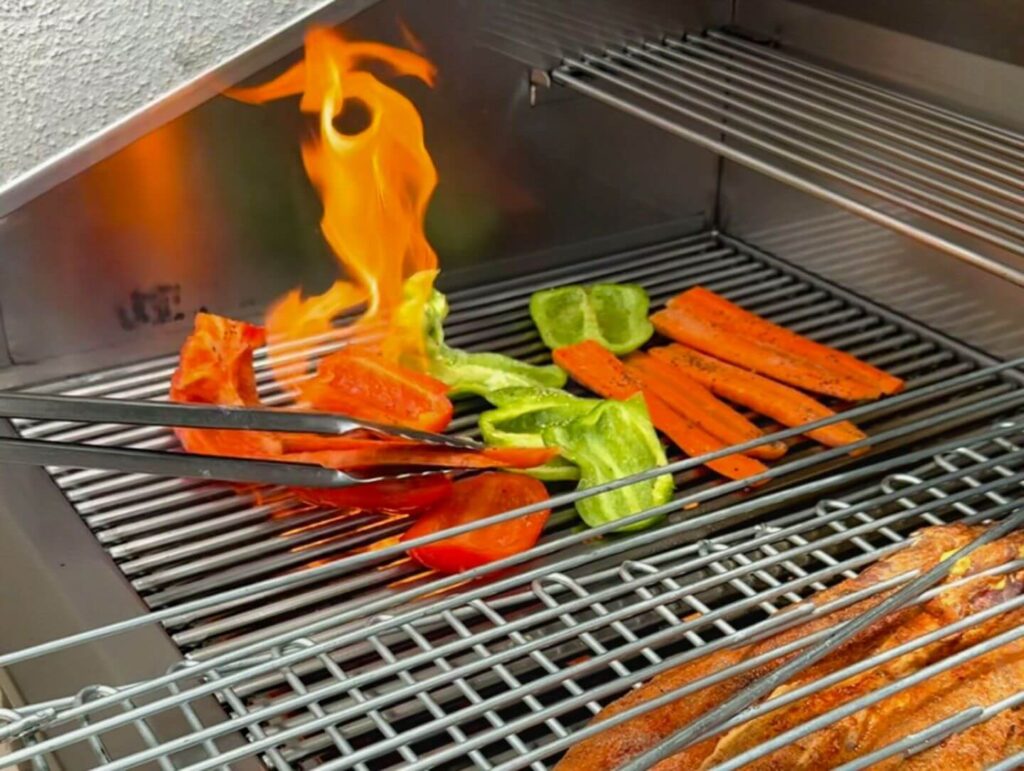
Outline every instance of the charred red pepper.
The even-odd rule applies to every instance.
[[[315,376],[299,386],[302,395],[315,410],[343,413],[354,418],[430,431],[442,431],[452,419],[453,407],[447,396],[448,386],[432,377],[387,362],[372,352],[353,348],[347,348],[325,357],[320,363]]]
[[[260,327],[207,313],[198,313],[195,318],[194,329],[183,345],[180,353],[179,364],[171,380],[170,397],[172,401],[240,407],[261,407],[253,367],[253,351],[265,343],[264,330]],[[267,432],[200,429],[177,429],[176,434],[187,451],[199,454],[262,458],[278,456],[283,450],[279,436]]]
[[[450,495],[421,514],[403,536],[403,542],[549,499],[542,482],[523,475],[495,472],[489,472],[455,482]],[[457,573],[526,551],[535,545],[551,511],[547,509],[504,522],[497,523],[409,550],[411,557],[426,567],[447,573]]]
[[[184,429],[176,432],[187,451],[203,454],[283,460],[351,470],[385,466],[441,466],[457,468],[528,468],[543,464],[558,454],[556,450],[545,448],[512,448],[464,450],[404,440],[384,439],[361,432],[340,436],[204,429]],[[425,376],[382,365],[368,353],[352,351],[344,356],[336,354],[317,379],[317,387],[325,389],[318,407],[329,410],[329,404],[356,416],[393,424],[398,423],[437,430],[448,423],[452,408],[445,395],[446,386]],[[201,312],[196,318],[195,328],[182,348],[179,366],[173,376],[170,396],[173,401],[244,407],[261,407],[252,364],[254,350],[265,342],[264,333],[259,327]],[[376,495],[360,487],[347,492],[331,491],[337,497],[332,505],[352,505],[361,495],[368,508],[383,508],[384,487],[378,487]],[[417,497],[406,488],[393,488],[403,500]],[[330,382],[338,395],[335,401],[327,391]],[[389,508],[414,508],[400,501]],[[396,413],[384,411],[389,404]]]

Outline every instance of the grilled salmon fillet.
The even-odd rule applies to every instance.
[[[983,623],[922,646],[829,688],[807,696],[731,731],[721,738],[702,768],[711,768],[853,699],[861,697],[1018,624],[1024,617],[1023,612],[1001,614]],[[882,727],[897,728],[899,738],[910,733],[905,726],[919,699],[918,690],[927,687],[926,682],[844,718],[821,730],[791,742],[781,749],[743,766],[751,771],[781,771],[785,769],[828,769],[849,761],[887,743],[872,736]],[[862,651],[857,660],[909,643],[919,637],[1024,593],[1024,573],[976,578],[952,589],[923,604],[899,613],[900,619],[871,651]],[[796,686],[790,683],[770,695],[775,698]],[[665,767],[683,768],[678,764]]]
[[[677,730],[783,664],[796,654],[787,654],[684,696],[678,700],[588,738],[571,748],[556,767],[561,771],[612,769],[650,749]],[[661,674],[612,703],[593,718],[598,724],[627,709],[724,669],[741,661],[764,654],[803,637],[862,614],[884,600],[892,592],[883,592],[831,613],[779,633],[765,640],[735,649],[726,649],[693,660]],[[871,565],[858,575],[816,595],[814,601],[820,605],[846,597],[911,570],[926,570],[979,535],[985,529],[956,524],[922,529],[907,547]],[[817,676],[863,657],[865,648],[872,648],[899,623],[891,614],[854,637],[833,654],[813,668]],[[696,769],[716,749],[717,737],[689,748],[658,765],[658,771],[670,768]],[[961,573],[971,571],[967,563]]]
[[[916,687],[904,697],[898,726],[890,722],[877,725],[880,731],[868,738],[874,746],[881,747],[903,736],[920,731],[937,721],[947,718],[973,706],[989,706],[1020,691],[1024,682],[1024,640],[1019,640],[930,679]],[[1004,710],[991,719],[953,735],[937,745],[907,759],[896,756],[872,766],[879,771],[898,768],[910,771],[979,771],[1006,757],[1024,749],[1024,708]],[[883,710],[891,711],[893,706],[882,703]],[[1018,613],[1017,624],[1024,622],[1024,618]]]

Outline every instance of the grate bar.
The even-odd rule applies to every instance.
[[[758,625],[746,628],[743,632],[721,640],[659,665],[631,673],[629,683],[646,680],[696,658],[726,648],[749,644],[815,618],[822,617],[904,584],[914,576],[904,574],[844,597],[816,607],[808,603],[791,606],[783,616],[775,615]],[[569,739],[537,748],[518,760],[524,763],[552,754],[603,730],[642,715],[665,704],[784,656],[800,651],[818,642],[829,639],[839,625],[833,625],[764,653],[744,660],[684,685],[673,691],[613,716],[600,724],[589,726],[577,732]],[[792,700],[788,692],[721,726],[722,731],[782,706]],[[984,618],[971,617],[972,625],[996,615],[1010,605],[1015,608],[1024,603],[1024,599],[1019,598],[989,610]],[[962,580],[947,586],[937,587],[921,595],[913,604],[921,604],[966,580]],[[612,683],[588,694],[598,698],[622,689],[622,684]],[[455,756],[454,751],[430,757],[432,762],[443,762]],[[824,679],[805,687],[811,694],[826,687]],[[923,638],[906,643],[910,651],[928,642]],[[846,673],[835,682],[854,675],[857,664],[840,671]],[[509,726],[510,730],[521,730],[533,716]],[[475,739],[474,743],[485,743],[490,737],[483,735]],[[978,575],[998,575],[1004,570],[993,570]],[[500,768],[518,768],[520,763],[508,763]],[[872,658],[873,663],[862,667],[866,670],[881,662]],[[951,632],[940,630],[942,636]]]
[[[957,653],[951,655],[912,674],[847,703],[782,734],[735,758],[716,767],[722,771],[730,771],[741,768],[750,761],[763,756],[855,712],[979,656],[1024,637],[1024,627],[1017,627]],[[919,646],[926,639],[939,639],[959,629],[981,622],[983,613],[979,613],[944,628],[934,635],[925,635],[895,650],[911,650]],[[1024,599],[1018,599],[1002,604],[1014,610],[1024,604]],[[1014,517],[1002,522],[998,527],[1006,526]],[[1024,523],[1024,512],[1016,520]],[[998,606],[1000,611],[1006,611],[1006,607]],[[988,613],[986,618],[996,614]],[[885,660],[890,660],[887,652]]]
[[[778,50],[756,45],[737,36],[720,30],[709,30],[707,37],[721,43],[728,43],[733,50],[740,49],[758,54],[760,58],[786,67],[790,71],[800,73],[798,78],[823,83],[826,89],[847,96],[851,96],[860,102],[881,107],[885,103],[884,110],[905,117],[917,112],[911,119],[1005,153],[1012,146],[1024,150],[1024,135],[1005,127],[998,126],[911,96],[819,66]],[[978,132],[988,134],[991,139],[983,139]]]
[[[872,560],[874,558],[872,557],[876,557],[879,555],[875,554],[877,555],[871,555]],[[994,461],[995,465],[998,465],[999,463],[999,461]]]
[[[263,589],[301,582],[304,576],[284,575],[267,582],[196,601],[185,607],[150,614],[9,654],[0,656],[0,666],[5,666],[59,649],[172,617],[175,611],[185,613]],[[583,492],[591,495],[625,486],[646,479],[695,467],[711,459],[724,456],[766,442],[789,438],[807,430],[870,413],[877,405],[867,404],[796,429],[779,431],[756,440],[690,459],[682,460],[661,468],[624,478]],[[743,488],[760,477],[769,478],[783,472],[817,464],[821,458],[843,456],[857,448],[917,430],[921,427],[915,424],[910,427],[899,426],[872,438],[840,448],[832,448],[812,457],[785,463],[746,481],[730,482],[680,498],[662,507],[666,513],[691,503],[697,503]],[[1005,371],[1017,368],[1024,362],[1023,358],[976,371],[948,381],[898,395],[887,400],[888,405],[903,404]],[[445,531],[445,536],[427,536],[410,543],[425,544],[441,538],[532,513],[536,509],[572,504],[582,495],[578,493],[555,495],[548,501],[533,507],[526,507],[483,519],[475,523]],[[642,512],[587,532],[561,538],[560,547],[621,527],[625,523],[647,519],[653,512]],[[402,547],[389,547],[371,554],[355,555],[347,561],[351,568],[389,556],[400,556],[406,550]],[[986,401],[986,407],[1008,407],[1024,401],[1024,394],[1013,391]],[[944,414],[947,419],[958,413],[970,414],[977,406],[968,405]],[[335,564],[312,569],[308,572],[331,573],[340,569]],[[518,556],[495,564],[503,567],[518,562]],[[552,544],[544,544],[538,551],[551,548]],[[465,576],[475,576],[474,570]]]

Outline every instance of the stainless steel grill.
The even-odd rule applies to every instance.
[[[103,738],[117,724],[141,726],[137,718],[186,706],[203,691],[219,696],[238,719],[191,734],[178,744],[151,743],[142,754],[110,762],[113,769],[161,758],[174,762],[172,750],[247,728],[251,742],[188,767],[211,768],[261,753],[276,767],[543,767],[562,750],[595,730],[579,728],[609,698],[678,663],[837,609],[805,603],[807,596],[902,546],[908,534],[924,524],[999,518],[1012,508],[1024,482],[1024,436],[1018,423],[1006,420],[973,436],[839,475],[848,481],[866,478],[875,480],[752,525],[638,558],[627,541],[607,545],[617,558],[615,567],[596,571],[564,556],[553,565],[424,607],[376,617],[325,637],[304,637],[299,629],[290,643],[270,645],[226,665],[201,664],[108,697],[113,703],[130,694],[144,705],[155,695],[165,699],[81,730],[80,735]],[[729,519],[729,508],[672,524],[661,537],[701,533],[711,521]],[[948,732],[985,716],[974,712],[940,728]],[[53,715],[22,711],[19,720],[49,723]],[[911,573],[871,589],[882,592],[914,577]],[[1024,566],[1020,559],[997,569],[1005,573]],[[81,701],[56,706],[82,714]],[[1002,612],[1022,604],[1018,598],[996,608]],[[747,502],[733,504],[733,510],[767,505]],[[166,690],[168,681],[184,691],[181,697]],[[801,639],[801,647],[821,638]]]
[[[87,742],[117,769],[160,759],[166,767],[214,767],[256,756],[275,767],[547,767],[603,702],[678,661],[823,610],[798,605],[812,592],[885,555],[920,524],[1005,515],[1024,482],[1020,428],[1012,417],[1024,401],[1013,367],[992,368],[994,361],[726,236],[710,233],[651,244],[491,287],[452,293],[452,341],[540,361],[546,356],[524,311],[530,292],[567,280],[631,280],[645,284],[655,304],[697,282],[818,340],[845,348],[908,379],[908,392],[891,402],[857,408],[877,448],[864,461],[799,442],[769,474],[776,481],[752,495],[686,467],[676,474],[679,491],[667,524],[656,531],[605,541],[574,533],[572,512],[559,509],[535,554],[511,576],[474,584],[425,574],[388,545],[405,524],[387,517],[303,508],[277,490],[238,492],[204,482],[51,468],[54,478],[154,614],[109,631],[126,634],[141,623],[162,621],[191,664],[148,682],[103,686],[64,704],[38,705],[11,715],[10,733],[43,743],[14,757],[29,757],[52,744]],[[161,360],[39,387],[41,391],[106,397],[163,398],[172,360]],[[175,445],[167,429],[21,422],[23,436],[164,449]],[[227,712],[227,722],[201,724],[187,708],[213,695]],[[272,404],[288,399],[268,377],[271,350],[258,364],[263,395]],[[126,726],[137,728],[132,751],[113,752],[102,743]],[[187,721],[169,733],[146,733],[146,722],[172,713]],[[473,433],[478,403],[461,403],[456,430]],[[62,738],[59,731],[88,715],[89,723]],[[792,604],[799,610],[774,620],[777,611]],[[325,339],[319,352],[333,350],[339,343]],[[247,742],[225,746],[241,730]],[[801,509],[831,490],[838,495]]]
[[[452,174],[434,204],[463,214],[478,197],[499,212],[500,232],[459,230],[443,246],[452,312],[445,329],[452,344],[540,363],[549,360],[525,309],[532,291],[564,283],[626,280],[644,285],[654,306],[698,283],[763,316],[907,379],[907,392],[845,412],[870,435],[865,456],[813,445],[794,430],[761,423],[791,450],[758,479],[725,483],[702,470],[702,459],[669,458],[677,496],[653,513],[667,515],[655,528],[625,535],[577,526],[571,486],[551,486],[554,516],[531,551],[451,577],[425,572],[405,556],[402,517],[313,508],[274,488],[232,488],[196,480],[52,467],[13,494],[0,489],[0,536],[38,548],[41,530],[1,519],[26,501],[64,504],[77,537],[126,590],[114,613],[73,615],[60,633],[0,656],[0,675],[16,673],[43,695],[0,712],[2,762],[48,768],[547,768],[584,739],[771,659],[789,655],[793,667],[852,628],[839,623],[591,724],[600,709],[658,673],[777,633],[886,592],[889,602],[923,603],[957,584],[928,585],[953,564],[911,571],[826,604],[813,596],[905,547],[921,526],[980,521],[1008,530],[1024,522],[1024,359],[1000,360],[1021,351],[1016,289],[1024,283],[1024,134],[860,78],[721,24],[752,19],[813,49],[815,29],[851,31],[847,19],[822,20],[781,0],[750,3],[636,1],[628,10],[603,0],[493,0],[477,20],[472,2],[426,20],[420,4],[387,1],[384,21],[412,16],[451,85],[423,115]],[[43,194],[37,184],[96,161],[60,163],[0,198],[21,207],[0,223],[0,381],[44,394],[164,400],[175,355],[104,368],[181,338],[177,324],[205,302],[240,316],[255,314],[288,283],[315,284],[324,248],[297,153],[270,164],[267,149],[294,148],[297,124],[264,107],[259,121],[216,96],[163,134],[182,159],[217,158],[219,163],[174,163],[161,197],[131,150]],[[1024,605],[1018,596],[757,702],[764,678],[658,745],[661,754],[743,723]],[[742,768],[849,715],[1024,637],[1024,629],[1014,628],[848,700],[717,767]],[[167,427],[19,421],[13,427],[23,438],[159,450],[178,447]],[[991,703],[977,703],[843,766],[849,770],[916,753],[1024,703],[1024,689]],[[256,355],[259,390],[268,405],[287,405],[308,344],[321,357],[347,342],[331,332],[297,345],[274,345]],[[54,306],[81,281],[79,242],[107,259],[92,297],[42,322],[26,306]],[[474,437],[481,400],[458,401],[452,431]],[[76,609],[63,585],[35,615]],[[274,57],[256,50],[222,74],[251,72]],[[197,217],[169,234],[163,214],[195,209]],[[151,129],[139,121],[108,141],[118,145]],[[47,567],[39,586],[61,583],[63,562]],[[1023,557],[987,571],[996,577],[1024,570]],[[854,39],[889,46],[888,33],[860,31]],[[478,185],[480,170],[509,180],[509,187]],[[139,266],[139,243],[168,265]],[[271,377],[270,364],[293,364],[283,384]],[[861,48],[876,69],[886,54]],[[165,337],[139,324],[169,323]],[[649,754],[627,765],[629,771],[655,762]],[[689,174],[663,183],[667,166]],[[167,645],[148,657],[132,647]],[[976,65],[1003,84],[1013,77]],[[1024,752],[995,767],[1024,764]],[[199,267],[195,255],[224,257]],[[133,218],[145,225],[121,238]],[[624,154],[608,164],[610,145]]]

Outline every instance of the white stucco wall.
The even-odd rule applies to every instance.
[[[321,0],[0,0],[0,185],[168,90],[174,85],[215,64],[313,6]]]

